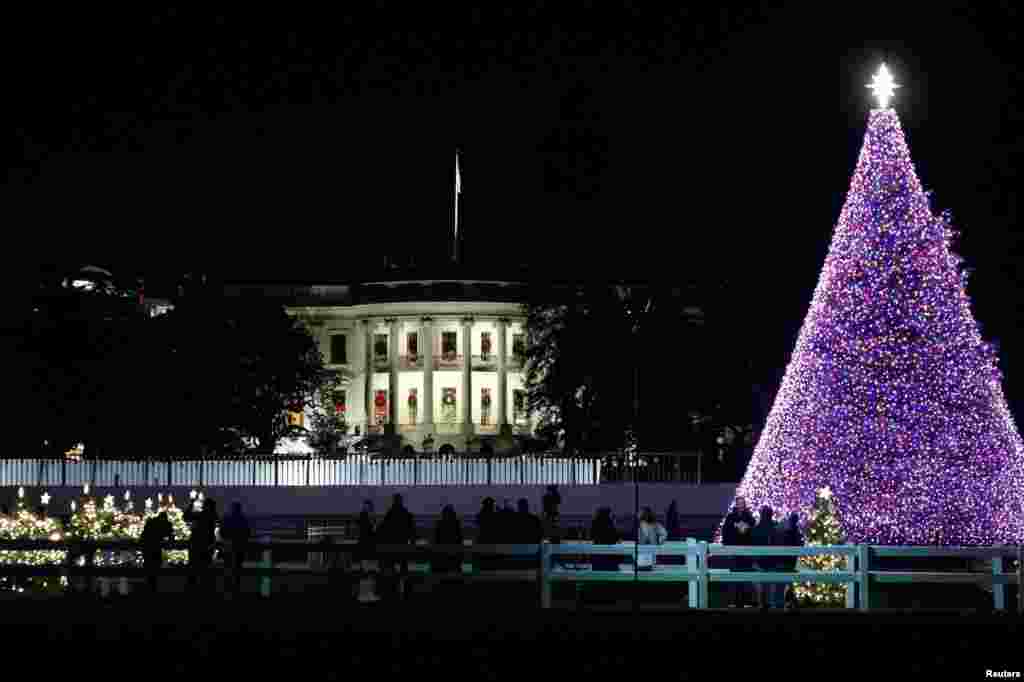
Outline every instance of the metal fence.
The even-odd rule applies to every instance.
[[[573,458],[527,455],[507,458],[439,457],[384,458],[365,455],[352,455],[342,458],[322,458],[306,456],[278,456],[220,460],[132,461],[104,460],[46,460],[34,458],[0,460],[0,486],[126,486],[156,485],[253,486],[458,485],[594,485],[601,482],[602,462],[593,458]]]

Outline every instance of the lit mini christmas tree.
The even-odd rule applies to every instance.
[[[970,310],[959,258],[952,251],[949,215],[934,216],[915,172],[897,114],[886,103],[895,86],[884,67],[873,85],[882,107],[871,111],[863,147],[812,302],[772,410],[738,491],[755,510],[765,503],[778,512],[805,512],[815,502],[815,491],[829,483],[840,502],[847,539],[851,543],[973,545],[1016,543],[1024,539],[1024,448],[1003,396],[994,348],[983,341]]]
[[[24,489],[19,487],[16,511],[10,516],[0,515],[0,539],[9,540],[61,540],[63,530],[59,520],[46,514],[38,515],[30,511],[26,506]],[[59,565],[65,561],[66,552],[59,550],[0,550],[0,565],[30,565],[34,566]],[[17,590],[48,591],[59,588],[63,580],[52,577],[40,576],[29,577],[16,581],[0,575],[0,590]],[[48,504],[49,495],[44,493],[42,500],[44,508]]]
[[[805,531],[805,543],[809,546],[826,546],[845,544],[845,539],[842,527],[830,489],[826,487],[819,491]],[[794,588],[797,599],[806,604],[817,606],[844,606],[846,598],[846,586],[841,584],[813,583],[795,583]],[[840,571],[845,570],[844,556],[839,555],[817,555],[799,557],[797,570]]]

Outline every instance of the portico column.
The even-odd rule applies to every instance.
[[[363,319],[365,348],[364,356],[365,378],[365,433],[369,433],[371,426],[374,424],[373,415],[373,325],[371,319]]]
[[[424,361],[424,394],[422,402],[424,412],[421,421],[427,433],[432,433],[434,427],[433,386],[433,373],[434,361],[433,352],[434,346],[432,317],[422,317],[423,347],[419,352],[425,354]]]
[[[397,433],[398,429],[398,392],[399,384],[398,380],[399,368],[399,344],[398,340],[399,330],[399,322],[393,317],[389,321],[389,363],[390,367],[389,378],[389,421],[392,426],[392,430]]]
[[[472,408],[472,382],[471,378],[472,366],[472,348],[471,343],[472,317],[462,318],[463,354],[464,361],[463,368],[463,379],[462,383],[464,399],[463,398],[464,411],[463,416],[464,432],[468,441],[473,435]]]
[[[508,318],[502,318],[498,320],[497,333],[498,359],[498,384],[496,400],[497,414],[497,429],[500,434],[502,427],[507,424],[506,406],[507,384],[506,356],[507,352],[507,334]]]

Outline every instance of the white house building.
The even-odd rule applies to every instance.
[[[334,401],[339,411],[343,411],[351,434],[376,434],[397,436],[398,448],[439,452],[497,452],[510,446],[514,435],[529,435],[535,426],[526,411],[524,354],[526,349],[525,286],[519,283],[469,280],[402,280],[338,285],[228,285],[230,295],[284,298],[287,312],[304,322],[318,341],[328,367],[341,371],[344,382]],[[284,444],[285,450],[304,450],[302,444]]]

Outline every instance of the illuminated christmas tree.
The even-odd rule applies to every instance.
[[[805,541],[808,546],[825,546],[845,544],[843,529],[829,487],[819,491],[805,531]],[[846,601],[846,586],[842,584],[816,583],[795,583],[794,588],[797,599],[806,604],[816,606],[844,606]],[[797,570],[840,571],[845,570],[845,561],[843,555],[815,555],[799,557]]]
[[[805,519],[819,489],[829,485],[843,515],[845,535],[851,543],[973,545],[1016,543],[1024,539],[1024,447],[1002,393],[995,349],[982,340],[965,292],[966,276],[950,246],[954,235],[948,214],[934,215],[914,169],[898,116],[886,103],[895,86],[884,67],[871,86],[880,97],[880,107],[871,111],[863,147],[812,302],[775,402],[737,494],[745,496],[752,509],[766,504],[782,514],[797,510]]]

